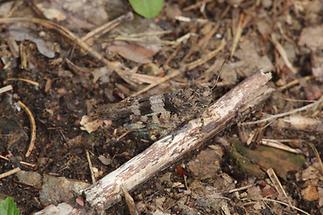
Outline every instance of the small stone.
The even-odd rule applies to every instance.
[[[43,185],[39,195],[41,203],[44,205],[54,204],[58,204],[60,202],[66,202],[73,198],[75,194],[79,194],[80,191],[85,188],[89,186],[90,184],[80,181],[69,179],[67,179],[63,177],[56,177],[48,175],[44,175],[43,178]]]
[[[40,189],[42,185],[42,177],[39,173],[30,171],[24,171],[22,170],[18,172],[17,171],[16,175],[19,181],[20,182],[27,185]]]
[[[112,163],[112,159],[109,157],[102,155],[101,154],[98,158],[101,162],[103,164],[107,166],[111,164]]]

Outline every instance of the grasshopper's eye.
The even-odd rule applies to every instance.
[[[156,141],[157,139],[157,138],[153,133],[152,135],[151,133],[150,138],[152,141]]]

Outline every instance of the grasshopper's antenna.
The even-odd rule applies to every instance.
[[[230,56],[227,56],[222,63],[217,75],[217,77],[215,81],[215,83],[211,89],[212,90],[214,90],[218,83],[222,72],[223,71],[223,67],[226,62],[227,64],[227,62],[230,58]]]

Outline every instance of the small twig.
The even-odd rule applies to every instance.
[[[139,91],[131,95],[131,97],[135,97],[155,87],[177,76],[183,73],[179,70],[176,70],[174,71],[170,74],[162,78],[157,82],[153,84],[151,84]]]
[[[195,45],[196,49],[200,49],[204,50],[206,49],[208,44],[209,44],[209,42],[212,38],[214,34],[218,31],[220,25],[218,24],[214,24],[216,25],[211,25],[213,26],[199,41],[197,46],[196,47]],[[194,51],[196,51],[195,49]]]
[[[18,105],[22,108],[27,115],[29,119],[30,123],[31,130],[30,143],[26,153],[25,156],[28,157],[31,155],[32,151],[33,150],[35,146],[36,134],[36,126],[35,119],[31,111],[30,110],[23,102],[19,101],[18,100]]]
[[[29,18],[27,19],[23,18],[18,17],[14,18],[0,18],[0,24],[6,24],[11,23],[24,22],[36,24],[44,27],[50,29],[54,30],[72,42],[72,45],[76,44],[78,47],[84,50],[90,54],[93,57],[104,64],[110,69],[115,71],[121,78],[123,78],[119,73],[120,69],[121,70],[120,66],[121,64],[116,62],[110,61],[106,59],[98,52],[87,44],[66,28],[51,21],[35,18]]]
[[[247,23],[247,17],[243,14],[241,14],[239,20],[239,21],[234,38],[230,54],[230,58],[231,57],[233,56],[238,45],[239,41],[241,37],[242,32]]]
[[[174,16],[175,20],[182,22],[192,22],[192,18],[183,16],[175,16],[175,18]]]
[[[275,148],[289,152],[297,154],[302,154],[303,152],[299,149],[295,149],[283,144],[278,140],[268,139],[262,139],[261,142],[261,144]]]
[[[35,81],[23,78],[8,78],[4,81],[20,81],[25,82],[29,84],[33,85],[38,88],[39,87],[39,83]]]
[[[241,123],[241,125],[250,125],[257,124],[269,121],[272,121],[279,118],[283,117],[303,111],[319,105],[323,102],[323,97],[318,100],[308,105],[286,112],[270,116],[266,118],[259,120],[248,122]]]
[[[12,85],[7,85],[7,86],[0,88],[0,94],[4,93],[8,91],[13,90],[13,89]]]
[[[20,1],[15,1],[10,10],[5,14],[4,13],[5,17],[11,17],[14,13],[22,4],[22,2]]]
[[[249,184],[251,185],[248,185],[241,187],[229,190],[227,193],[232,193],[240,191],[245,190],[249,188],[254,186],[254,184]]]
[[[291,203],[288,198],[287,194],[278,178],[275,172],[272,168],[270,168],[266,171],[273,185],[280,196],[285,198],[289,202],[289,206],[291,207]]]
[[[131,97],[135,97],[157,86],[179,75],[180,74],[182,74],[185,69],[190,70],[195,68],[205,63],[209,60],[215,57],[217,53],[221,51],[225,46],[226,42],[223,40],[222,40],[220,45],[218,48],[211,52],[206,55],[207,56],[203,58],[187,64],[183,66],[183,68],[179,70],[176,70],[169,75],[166,76],[160,79],[155,83],[151,84],[139,91],[131,95]]]
[[[301,99],[297,99],[289,98],[281,96],[277,96],[280,98],[288,102],[301,103],[312,103],[316,101],[317,100],[311,100]]]
[[[314,152],[317,159],[319,163],[320,167],[320,172],[323,177],[323,165],[322,160],[318,151],[315,146],[311,143],[309,143],[310,146]]]
[[[85,42],[86,42],[90,39],[94,37],[97,38],[106,33],[110,31],[114,28],[118,26],[124,20],[130,20],[133,18],[133,14],[134,13],[130,12],[117,18],[101,26],[96,28],[93,30],[89,32],[84,36],[80,39]]]
[[[76,73],[80,75],[81,74],[90,74],[92,72],[91,69],[84,67],[79,66],[75,64],[70,60],[67,58],[65,58],[65,61],[68,67],[71,71]]]
[[[206,4],[213,1],[214,0],[205,0],[201,1],[198,1],[194,4],[191,5],[184,8],[183,7],[183,11],[187,11],[194,10],[201,7],[202,6],[204,5],[202,4]]]
[[[211,52],[206,55],[207,56],[203,58],[187,64],[182,67],[182,69],[178,70],[176,70],[170,74],[160,79],[160,80],[153,84],[151,84],[139,91],[130,96],[135,97],[157,86],[183,73],[186,69],[189,70],[193,69],[205,63],[209,60],[215,57],[217,53],[221,51],[225,46],[226,42],[223,40],[222,40],[220,45],[218,48]]]
[[[144,83],[149,84],[153,84],[157,82],[162,78],[150,75],[142,74],[136,72],[138,69],[138,67],[135,67],[129,71],[120,71],[119,73],[123,76],[125,81],[129,84],[133,86],[137,86],[137,84],[141,84]]]
[[[162,44],[165,45],[173,46],[175,47],[182,43],[186,43],[190,38],[191,37],[193,37],[191,36],[195,34],[193,33],[188,33],[178,38],[174,41],[166,40],[161,40]]]
[[[208,61],[215,57],[225,46],[226,45],[226,41],[223,39],[221,42],[221,43],[218,48],[217,48],[204,56],[204,57],[190,63],[187,63],[185,66],[185,67],[187,70],[191,70],[199,66],[204,64]]]
[[[298,79],[294,80],[290,82],[285,85],[282,86],[278,88],[279,91],[283,91],[298,84],[302,81],[306,81],[310,80],[314,78],[314,76],[305,76],[305,77]]]
[[[46,16],[44,14],[35,3],[34,0],[24,0],[24,1],[33,11],[36,15],[40,18],[46,19]]]
[[[120,35],[115,37],[114,40],[129,41],[135,41],[133,42],[139,41],[137,42],[142,41],[142,38],[154,36],[161,36],[163,35],[172,33],[172,31],[148,31],[150,32],[137,33],[125,35]]]
[[[20,164],[31,167],[32,168],[33,168],[37,165],[29,163],[28,162],[20,161],[19,161]],[[6,160],[6,161],[10,162],[10,159],[4,156],[0,155],[0,159]]]
[[[93,185],[96,181],[96,180],[93,170],[93,166],[91,160],[90,155],[87,149],[86,151],[86,155],[90,171],[92,183]]]
[[[289,60],[286,52],[282,45],[281,45],[274,34],[271,34],[271,40],[275,47],[285,63],[285,64],[289,69],[292,73],[296,74],[297,72],[297,71]]]
[[[178,43],[174,51],[169,55],[164,64],[164,68],[168,68],[169,66],[170,61],[173,60],[173,57],[174,59],[180,50],[182,46],[180,42],[179,45]]]
[[[124,197],[129,210],[130,215],[139,215],[139,213],[137,209],[134,201],[132,197],[127,190],[128,189],[125,189],[121,184],[120,188],[122,192]]]
[[[20,43],[19,46],[19,50],[20,64],[20,68],[23,69],[27,69],[28,65],[28,56],[26,52],[26,49],[24,43]]]
[[[129,130],[125,132],[116,138],[116,141],[119,142],[120,140],[131,132],[131,130]]]
[[[309,213],[303,210],[292,205],[291,206],[287,203],[277,200],[266,198],[260,198],[259,200],[271,202],[278,203],[285,206],[289,207],[289,206],[294,209],[304,214],[309,215],[310,215]]]
[[[4,173],[0,174],[0,179],[7,177],[16,173],[22,170],[18,167],[16,168],[15,168]]]

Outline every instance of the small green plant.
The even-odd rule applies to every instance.
[[[129,0],[130,3],[135,12],[142,16],[143,16],[146,18],[151,18],[155,17],[159,14],[162,9],[164,2],[164,0]]]
[[[19,209],[17,208],[16,204],[13,199],[12,197],[7,197],[7,198],[1,201],[0,204],[0,215],[20,215]]]

